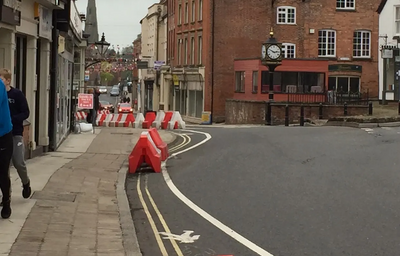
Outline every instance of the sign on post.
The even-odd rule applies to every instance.
[[[83,109],[93,109],[93,94],[87,94],[79,93],[78,96],[78,108]]]
[[[85,78],[84,78],[86,82],[90,80],[90,72],[89,71],[85,71]]]

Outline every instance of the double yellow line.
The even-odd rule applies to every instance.
[[[168,254],[161,237],[155,223],[153,218],[145,201],[141,190],[141,185],[140,187],[141,182],[140,179],[141,177],[140,172],[138,177],[137,184],[137,191],[139,198],[150,224],[158,245],[162,254],[162,256],[168,256]],[[151,195],[148,189],[147,178],[147,176],[145,176],[145,191],[152,206],[156,214],[164,229],[166,233],[171,233],[171,232],[166,222],[158,208]],[[175,251],[177,256],[184,256],[182,252],[174,239],[170,239],[170,241]]]
[[[169,149],[169,152],[173,152],[178,150],[182,148],[191,143],[191,139],[190,136],[189,136],[185,134],[179,134],[175,133],[176,135],[181,137],[183,138],[183,142]]]

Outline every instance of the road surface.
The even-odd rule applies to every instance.
[[[189,144],[175,150],[175,153],[187,149],[206,138],[207,134],[200,134],[195,132],[208,133],[212,138],[204,144],[170,159],[167,163],[167,172],[160,174],[151,173],[128,175],[127,190],[140,245],[144,256],[169,255],[231,255],[240,256],[263,255],[287,256],[318,255],[400,255],[399,231],[400,159],[400,128],[389,128],[359,129],[339,127],[256,127],[228,129],[224,128],[192,128],[184,133],[191,138]],[[165,232],[180,236],[186,230],[195,231],[191,234],[177,237],[172,241]]]

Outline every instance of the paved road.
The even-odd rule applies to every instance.
[[[174,184],[182,194],[212,217],[206,215],[200,210],[201,216],[186,205],[187,201],[179,199],[166,184],[162,174],[140,175],[141,189],[157,231],[166,231],[166,227],[174,234],[181,234],[185,230],[191,230],[201,237],[192,244],[178,243],[182,255],[234,255],[240,256],[263,255],[288,256],[313,255],[398,255],[400,251],[398,227],[400,186],[399,165],[400,128],[376,128],[371,130],[337,127],[256,127],[231,129],[217,128],[190,128],[211,134],[212,139],[200,146],[168,161],[168,172]],[[144,208],[137,198],[137,174],[128,178],[128,192],[133,208],[133,216],[144,255],[180,255],[169,240],[162,240],[168,254],[161,253]],[[223,224],[239,233],[231,236],[220,230]],[[159,212],[155,210],[146,192],[146,186]],[[202,139],[203,135],[193,134],[193,144]],[[215,222],[213,217],[221,223]]]
[[[119,98],[120,97],[110,96],[110,92],[112,88],[112,86],[107,86],[108,91],[106,92],[108,93],[102,94],[100,96],[100,101],[105,101],[109,102],[115,106],[118,102]]]

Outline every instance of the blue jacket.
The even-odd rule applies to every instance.
[[[6,89],[4,84],[2,80],[0,78],[0,137],[5,135],[12,131],[12,125],[10,112],[9,107],[9,103]]]
[[[7,92],[8,95],[9,107],[11,115],[12,122],[13,128],[13,135],[16,136],[22,136],[23,134],[24,127],[23,126],[23,121],[27,119],[30,115],[30,111],[28,105],[25,95],[18,89],[14,88],[10,87],[12,88]]]

